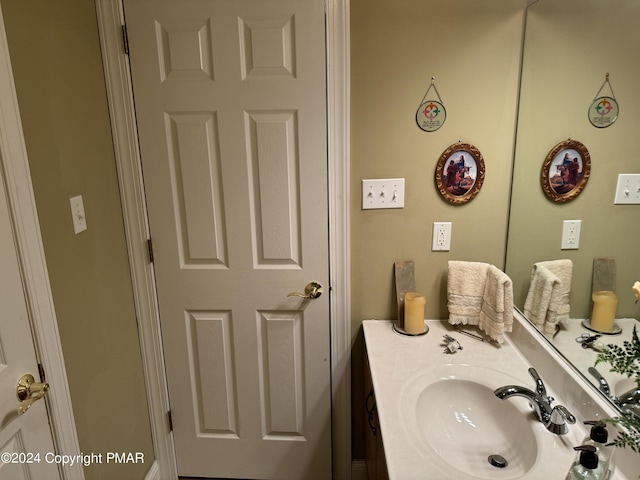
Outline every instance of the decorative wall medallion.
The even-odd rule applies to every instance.
[[[609,73],[606,73],[605,81],[603,83],[590,106],[588,114],[590,123],[597,128],[605,128],[613,124],[617,119],[619,111],[619,107],[614,94],[609,78]],[[611,92],[611,96],[599,96],[606,84],[608,86]]]
[[[444,123],[446,119],[446,112],[445,108],[441,102],[433,100],[429,100],[421,104],[416,113],[416,121],[418,125],[423,131],[430,132],[438,130]]]
[[[430,85],[426,92],[416,113],[416,123],[423,131],[430,132],[438,130],[444,123],[446,119],[446,110],[435,85],[435,77],[432,77]],[[437,95],[438,100],[427,100],[427,97],[432,87]]]
[[[589,108],[589,120],[592,125],[598,128],[605,128],[613,124],[618,117],[619,109],[617,101],[612,97],[600,97],[595,99]]]

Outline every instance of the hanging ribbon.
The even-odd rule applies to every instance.
[[[416,121],[418,125],[423,131],[430,132],[438,130],[444,123],[446,119],[446,110],[443,104],[435,83],[435,77],[432,77],[430,85],[425,93],[416,113]],[[427,97],[432,87],[435,92],[438,100],[427,100]]]

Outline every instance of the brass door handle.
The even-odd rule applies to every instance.
[[[33,375],[25,374],[19,379],[17,387],[17,396],[20,401],[20,404],[17,410],[19,415],[23,414],[38,400],[44,397],[49,389],[49,383],[36,383]]]
[[[322,285],[316,282],[311,282],[306,285],[305,289],[305,293],[294,292],[290,292],[287,296],[295,296],[307,299],[315,299],[321,296],[323,292],[323,288]]]

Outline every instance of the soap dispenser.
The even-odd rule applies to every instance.
[[[579,461],[574,463],[565,480],[604,480],[605,476],[604,471],[599,464],[596,448],[592,445],[581,445],[573,449],[580,452]]]
[[[582,445],[593,445],[596,449],[596,454],[598,455],[599,463],[605,473],[609,470],[614,451],[614,445],[607,445],[608,439],[608,432],[605,426],[601,422],[595,421],[585,421],[584,424],[592,426],[589,434],[585,438],[582,443]]]

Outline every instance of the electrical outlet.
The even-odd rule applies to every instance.
[[[432,251],[449,251],[450,249],[452,222],[434,222],[433,225]]]
[[[562,236],[561,249],[565,250],[570,249],[578,249],[579,247],[580,234],[581,224],[581,220],[565,220],[563,223],[563,229]]]

